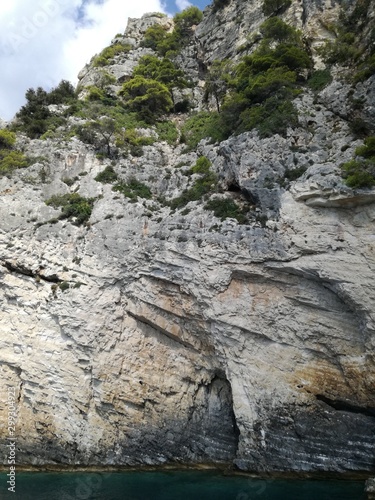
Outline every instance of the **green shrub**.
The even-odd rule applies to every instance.
[[[143,40],[142,39],[141,46],[150,48],[157,52],[161,53],[161,46],[168,36],[167,29],[166,27],[159,24],[155,24],[146,29]],[[160,54],[163,55],[165,54]]]
[[[333,64],[339,63],[345,66],[353,66],[359,70],[354,76],[354,81],[360,81],[367,78],[373,74],[375,67],[374,50],[375,30],[370,31],[372,19],[368,12],[372,0],[362,0],[355,3],[353,9],[343,7],[341,10],[338,23],[333,27],[336,39],[332,41],[327,41],[325,45],[321,48],[321,53],[326,62]]]
[[[174,17],[175,29],[178,33],[183,42],[187,39],[189,39],[192,34],[192,26],[199,24],[202,20],[203,14],[197,6],[191,6],[178,13]]]
[[[171,121],[160,121],[162,122],[157,122],[155,128],[158,135],[159,141],[165,141],[169,144],[174,145],[177,141],[179,135],[175,124]]]
[[[229,5],[231,0],[214,0],[212,5],[213,9],[214,14],[215,13],[220,10]]]
[[[250,130],[257,129],[261,138],[268,137],[278,134],[285,136],[288,127],[294,127],[298,126],[298,113],[291,101],[282,99],[276,96],[268,99],[258,106],[253,106],[244,110],[240,115],[239,122],[237,128],[237,133],[241,133]]]
[[[102,67],[110,64],[116,55],[129,52],[132,48],[132,45],[115,44],[105,48],[99,55],[94,58],[92,65],[95,67]]]
[[[144,38],[141,44],[143,46],[151,48],[156,51],[159,55],[163,56],[171,57],[175,55],[185,46],[189,43],[193,34],[192,27],[200,22],[203,16],[202,12],[196,6],[191,6],[174,16],[175,27],[172,33],[168,33],[166,27],[156,24],[148,28],[145,33]]]
[[[338,64],[348,65],[352,64],[360,58],[362,51],[355,42],[356,42],[355,35],[350,33],[340,35],[333,41],[327,41],[321,50],[321,52],[325,61],[330,64]]]
[[[108,166],[94,178],[97,182],[106,183],[112,183],[117,181],[118,177],[112,166]]]
[[[234,76],[228,80],[231,91],[226,93],[216,126],[221,132],[222,136],[227,137],[234,133],[240,133],[257,128],[261,137],[266,137],[277,133],[285,136],[287,128],[298,125],[298,116],[296,108],[292,105],[292,99],[301,92],[302,70],[312,67],[312,62],[308,52],[302,41],[301,34],[278,18],[273,17],[264,22],[259,29],[264,37],[258,48],[250,55],[244,57],[234,69]]]
[[[347,185],[353,188],[363,188],[375,186],[375,135],[365,138],[364,145],[356,148],[355,152],[357,159],[350,160],[342,165],[343,176]]]
[[[178,209],[183,207],[191,201],[196,201],[200,200],[203,196],[211,192],[216,188],[217,182],[217,175],[206,168],[205,166],[209,160],[207,158],[204,160],[202,160],[202,166],[197,168],[203,169],[203,174],[194,182],[191,188],[186,190],[178,197],[171,200],[169,204],[172,209]]]
[[[0,132],[0,149],[12,149],[15,144],[16,140],[16,134],[6,129],[1,129]]]
[[[354,77],[354,81],[357,83],[358,82],[363,81],[369,78],[375,74],[375,53],[371,55],[370,55],[359,65],[358,70]]]
[[[181,142],[185,142],[189,149],[195,149],[200,141],[206,138],[211,138],[214,142],[219,141],[225,138],[222,133],[220,124],[221,124],[219,113],[201,112],[192,116],[187,120],[182,128],[182,133]]]
[[[22,152],[18,151],[0,150],[0,174],[6,174],[10,173],[15,170],[20,168],[24,168],[28,167],[29,163],[27,158]]]
[[[89,101],[101,101],[105,98],[105,94],[104,91],[96,86],[92,85],[94,86],[91,86],[87,87],[88,95],[87,93],[86,99]]]
[[[49,130],[54,131],[59,127],[66,124],[66,117],[71,116],[71,109],[78,105],[73,86],[67,80],[62,80],[58,86],[47,92],[40,87],[36,89],[31,88],[27,90],[25,96],[27,102],[19,111],[16,115],[16,120],[12,127],[13,129],[23,131],[31,138],[38,138]],[[48,106],[52,104],[60,104],[69,105],[69,108],[62,114],[58,116],[51,113]]]
[[[206,202],[204,209],[213,211],[215,216],[219,218],[223,221],[227,218],[233,218],[237,220],[240,224],[245,224],[247,221],[247,215],[246,217],[247,210],[242,209],[233,199],[225,198],[215,198]]]
[[[263,12],[266,16],[274,15],[278,15],[282,13],[287,10],[287,8],[292,4],[291,0],[264,0],[262,8]]]
[[[119,134],[116,140],[116,146],[121,149],[125,149],[134,156],[142,156],[143,152],[143,146],[145,146],[153,144],[155,140],[153,137],[140,135],[134,128],[130,128]]]
[[[135,178],[131,178],[127,183],[121,181],[114,186],[112,190],[122,193],[126,197],[133,201],[137,201],[138,197],[145,199],[152,199],[152,194],[150,188],[146,185]]]
[[[207,157],[203,156],[202,156],[197,159],[197,160],[195,165],[190,169],[190,173],[193,174],[197,173],[201,174],[205,174],[209,173],[211,165],[212,165],[210,161]]]
[[[69,282],[65,281],[63,281],[58,284],[60,285],[58,285],[61,290],[61,291],[65,292],[66,291],[70,288],[70,286]]]
[[[299,166],[301,167],[291,169],[287,169],[285,172],[284,177],[290,181],[294,181],[301,177],[305,172],[306,171],[306,167],[304,166]]]
[[[370,129],[370,127],[368,123],[360,117],[356,116],[349,122],[349,126],[352,133],[358,138],[364,138],[369,133]]]
[[[371,187],[375,185],[375,163],[366,160],[362,161],[352,160],[342,165],[343,175],[346,183],[349,187],[356,188],[366,188]]]
[[[294,41],[294,40],[299,41],[300,36],[298,32],[292,27],[287,24],[278,17],[273,17],[263,22],[260,28],[260,32],[265,39],[271,39],[277,42]],[[285,2],[278,2],[281,3],[287,3]],[[276,0],[274,0],[276,4]]]
[[[47,100],[48,104],[70,104],[76,100],[75,90],[73,85],[67,80],[63,80],[47,94]]]
[[[162,115],[169,112],[173,106],[173,103],[168,88],[163,84],[155,80],[147,79],[140,76],[136,76],[123,85],[119,94],[123,97],[125,105],[129,110],[137,113],[141,118],[149,123],[153,123]]]
[[[372,158],[375,162],[375,136],[368,136],[364,141],[364,145],[356,148],[355,153],[358,156],[364,157],[364,158],[368,159]]]
[[[91,216],[94,200],[93,198],[86,198],[81,196],[77,193],[70,193],[72,194],[55,195],[46,201],[46,204],[55,208],[61,208],[62,213],[58,219],[69,219],[76,225],[80,225],[86,223]]]
[[[330,72],[328,68],[323,70],[318,70],[314,71],[310,77],[307,82],[307,85],[313,90],[318,92],[322,90],[332,81],[332,77]]]
[[[176,67],[174,63],[169,59],[165,57],[162,59],[151,55],[147,55],[140,58],[139,63],[134,69],[133,74],[134,77],[139,76],[151,81],[156,81],[164,85],[168,88],[174,107],[174,89],[177,88],[181,89],[188,86],[188,82],[185,77],[184,72]]]

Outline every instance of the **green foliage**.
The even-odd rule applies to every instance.
[[[164,85],[169,89],[171,98],[174,104],[173,88],[177,88],[181,89],[187,87],[188,83],[184,76],[184,72],[178,69],[172,61],[167,58],[160,59],[154,56],[146,55],[141,58],[138,65],[134,70],[133,75],[143,77],[149,80],[157,81]]]
[[[162,52],[161,48],[162,44],[163,44],[168,36],[167,29],[166,27],[159,24],[154,24],[148,28],[145,32],[144,37],[141,43],[142,46],[150,48],[164,56],[163,50]]]
[[[375,183],[375,163],[367,160],[352,160],[342,165],[343,175],[345,179],[346,184],[350,187],[354,188],[365,188],[372,187]]]
[[[203,14],[197,6],[191,6],[176,14],[175,13],[174,20],[175,24],[182,30],[191,28],[192,26],[200,23],[203,17]]]
[[[29,163],[27,158],[22,152],[18,151],[9,151],[9,149],[0,150],[0,175],[8,174],[15,170],[20,168],[24,168],[28,167]]]
[[[220,10],[227,6],[230,2],[232,0],[214,0],[212,5],[213,9],[214,14],[215,13]]]
[[[365,139],[363,146],[356,148],[355,153],[357,158],[343,164],[342,166],[343,176],[347,185],[353,188],[368,188],[375,185],[375,136],[370,136]]]
[[[73,86],[70,82],[66,80],[62,80],[57,87],[53,88],[47,95],[47,104],[69,104],[76,99],[75,90]]]
[[[244,96],[253,103],[261,103],[276,93],[285,97],[293,96],[293,89],[296,82],[296,76],[295,72],[289,70],[283,66],[279,67],[271,68],[264,72],[260,73],[249,79],[249,83],[243,92]]]
[[[202,156],[197,159],[197,160],[195,165],[191,168],[189,173],[192,174],[208,174],[210,170],[211,165],[212,165],[210,161],[207,157],[203,156]]]
[[[356,116],[349,122],[349,126],[352,133],[358,138],[362,138],[368,135],[370,128],[368,123],[360,117]]]
[[[322,90],[332,81],[332,77],[330,72],[328,68],[323,70],[318,70],[314,71],[310,77],[307,82],[307,85],[313,90],[318,92]]]
[[[30,161],[23,153],[19,151],[14,149],[16,141],[16,134],[6,129],[0,129],[0,175],[8,174],[15,170],[19,168],[24,168],[30,165]]]
[[[72,105],[76,102],[76,98],[73,86],[65,80],[62,80],[58,86],[47,92],[39,86],[37,89],[29,88],[25,95],[27,102],[16,115],[17,121],[13,128],[25,132],[31,138],[38,138],[49,130],[53,131],[66,123],[66,117],[53,115],[47,107],[52,104],[57,104]]]
[[[88,95],[87,93],[86,99],[89,101],[101,101],[105,98],[105,94],[103,90],[96,86],[91,85],[93,86],[87,86]]]
[[[286,170],[284,175],[285,179],[289,180],[290,181],[294,181],[301,177],[305,172],[306,171],[306,167],[304,166],[300,166],[300,167]]]
[[[276,42],[284,42],[288,41],[290,42],[295,41],[299,43],[300,41],[300,33],[293,28],[277,17],[273,17],[263,22],[260,28],[260,32],[263,36],[263,38],[273,40]]]
[[[105,153],[109,158],[111,155],[111,144],[115,141],[116,135],[120,130],[115,120],[112,117],[105,116],[92,120],[77,128],[77,136],[85,143],[94,145],[98,153]]]
[[[338,64],[348,65],[352,64],[356,61],[358,61],[362,53],[362,49],[356,44],[356,36],[352,33],[340,32],[336,39],[333,41],[327,41],[321,52],[325,61],[330,64]]]
[[[65,292],[66,291],[70,288],[70,286],[69,282],[65,281],[63,281],[58,284],[60,285],[58,285],[61,290],[61,291]]]
[[[97,182],[106,183],[113,183],[117,181],[118,177],[112,166],[108,166],[94,178]]]
[[[169,204],[172,209],[178,209],[182,208],[191,201],[197,201],[207,194],[211,192],[216,188],[217,182],[217,175],[208,169],[211,164],[206,157],[200,157],[190,173],[199,173],[200,177],[194,181],[192,187],[186,190],[178,197],[170,201]]]
[[[167,143],[172,145],[176,143],[179,135],[175,124],[171,121],[161,121],[156,123],[155,127],[158,135],[158,139],[161,141],[166,141]]]
[[[278,15],[282,13],[287,10],[287,8],[292,4],[291,0],[264,0],[262,8],[264,15],[268,16],[273,15]]]
[[[118,43],[105,48],[99,55],[94,58],[92,65],[95,67],[101,67],[109,65],[112,61],[116,55],[123,53],[127,53],[132,49],[131,45],[124,45]]]
[[[125,149],[134,156],[142,156],[143,152],[143,146],[152,145],[155,139],[153,137],[140,135],[135,129],[131,128],[130,129],[126,129],[123,133],[118,135],[116,142],[116,146],[121,149]]]
[[[358,68],[358,72],[356,73],[354,77],[354,81],[355,83],[363,81],[369,78],[375,74],[375,52],[374,54],[367,56],[363,62],[359,64]]]
[[[218,114],[220,111],[220,105],[222,100],[225,96],[229,87],[231,79],[231,72],[233,69],[232,63],[226,59],[224,60],[214,60],[211,66],[206,77],[205,84],[205,99],[207,102],[210,95],[211,95],[215,98],[216,107]]]
[[[150,188],[146,185],[135,178],[131,178],[127,183],[123,182],[118,182],[113,188],[113,190],[121,193],[132,201],[136,202],[138,197],[145,199],[152,199],[152,194]]]
[[[6,129],[1,129],[0,132],[0,149],[12,149],[15,144],[16,140],[16,134]]]
[[[205,138],[210,138],[214,141],[219,141],[225,138],[222,133],[220,125],[221,125],[220,117],[218,113],[200,112],[190,117],[185,123],[182,128],[181,142],[185,142],[189,149],[195,149],[200,141]]]
[[[143,46],[151,48],[157,52],[161,56],[174,56],[185,46],[189,43],[193,34],[193,26],[197,24],[202,20],[203,14],[197,7],[191,6],[174,16],[175,27],[172,33],[168,33],[166,28],[158,24],[153,25],[146,30],[142,44]]]
[[[243,111],[240,115],[240,120],[237,129],[239,133],[256,128],[258,130],[260,137],[270,137],[276,134],[285,136],[288,127],[294,127],[298,126],[298,114],[296,109],[290,101],[281,99],[275,96],[268,99],[258,106],[253,106]]]
[[[132,79],[123,85],[119,94],[123,97],[126,107],[131,111],[137,112],[141,118],[150,123],[155,122],[157,118],[170,111],[173,105],[169,90],[165,85],[155,80],[145,78],[141,76],[136,76]]]
[[[352,66],[357,67],[359,71],[354,76],[354,81],[361,81],[369,77],[374,74],[375,66],[375,32],[374,28],[369,34],[368,26],[370,28],[371,18],[368,13],[371,0],[360,0],[354,4],[354,9],[343,8],[340,13],[339,22],[333,27],[336,40],[327,41],[320,51],[325,61],[330,64],[341,64],[345,66]]]
[[[227,218],[233,218],[237,220],[240,224],[244,224],[248,221],[246,216],[247,210],[240,207],[233,199],[227,198],[215,198],[206,202],[204,209],[213,211],[215,216],[219,218],[223,221]]]
[[[358,156],[365,157],[363,158],[370,159],[375,159],[375,136],[368,136],[364,141],[364,145],[356,148],[355,153]]]
[[[261,137],[267,137],[277,133],[285,135],[287,128],[298,125],[297,111],[291,101],[300,91],[301,71],[312,67],[312,62],[302,41],[301,34],[278,18],[273,17],[267,20],[261,25],[260,30],[264,38],[258,48],[249,56],[245,56],[235,69],[233,78],[228,80],[232,88],[231,92],[227,92],[222,104],[218,127],[225,138],[234,133],[240,133],[257,128]]]
[[[87,223],[91,215],[94,199],[92,198],[86,198],[81,196],[77,193],[70,193],[72,194],[55,195],[46,201],[46,204],[55,208],[61,208],[62,213],[58,219],[67,219],[72,221],[76,225],[81,225]]]

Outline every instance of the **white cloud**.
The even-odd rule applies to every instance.
[[[190,0],[176,0],[175,2],[177,7],[179,10],[183,10],[191,6],[192,4],[188,1]]]
[[[25,91],[31,87],[41,86],[46,89],[59,83],[60,79],[67,79],[75,83],[78,72],[93,55],[103,49],[117,33],[125,30],[128,17],[139,17],[148,12],[164,10],[161,0],[141,0],[135,1],[121,0],[9,0],[0,4],[0,117],[10,119],[24,102]]]

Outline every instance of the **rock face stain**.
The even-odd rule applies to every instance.
[[[182,144],[172,146],[163,141],[144,148],[143,155],[120,159],[114,167],[122,181],[135,176],[149,185],[155,199],[130,202],[94,179],[111,161],[99,161],[92,149],[77,139],[62,143],[52,139],[25,141],[24,148],[30,156],[47,158],[42,177],[40,163],[0,180],[0,374],[3,385],[16,387],[18,406],[18,463],[29,464],[127,465],[177,463],[231,463],[245,470],[330,471],[373,470],[375,461],[375,383],[374,194],[373,189],[354,191],[344,185],[339,173],[339,164],[352,158],[358,143],[349,130],[348,84],[334,80],[318,97],[307,91],[295,99],[301,125],[286,135],[260,139],[256,132],[244,133],[217,144],[201,143],[197,152],[186,152]],[[204,106],[200,71],[217,57],[239,57],[236,48],[263,22],[262,3],[233,1],[215,16],[209,8],[202,23],[196,28],[194,44],[182,52],[180,62],[196,85],[187,91],[198,110]],[[175,213],[157,200],[159,194],[171,200],[189,186],[186,172],[202,154],[209,158],[226,196],[234,196],[257,213],[255,219],[244,225],[229,217],[223,222],[196,202]],[[133,49],[107,70],[117,78],[117,86],[130,77],[140,57],[153,51],[139,46],[146,28],[158,21],[171,31],[172,21],[148,14],[140,20],[131,20],[123,39]],[[76,179],[70,191],[96,199],[88,226],[77,226],[66,220],[50,223],[60,213],[44,203],[49,197],[70,192],[64,178]],[[336,4],[294,1],[284,17],[320,42],[324,30],[319,23],[336,15]],[[374,78],[355,86],[353,98],[363,98],[363,116],[370,116],[375,99]],[[98,69],[89,65],[80,73],[80,88],[94,84]],[[288,187],[282,184],[287,170],[293,169],[297,163],[307,171]],[[7,406],[0,400],[0,421],[6,421]],[[4,445],[7,432],[0,428],[0,445]]]

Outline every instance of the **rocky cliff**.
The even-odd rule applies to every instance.
[[[142,154],[104,158],[76,137],[30,139],[19,135],[19,145],[30,156],[39,159],[31,166],[0,178],[0,291],[2,303],[0,365],[2,385],[17,388],[17,461],[23,464],[98,464],[231,463],[245,470],[324,471],[375,470],[375,290],[373,284],[375,268],[375,189],[354,189],[345,185],[340,168],[362,142],[350,127],[354,99],[361,100],[361,117],[374,127],[375,76],[354,85],[336,78],[318,94],[307,89],[293,100],[300,120],[284,134],[261,138],[255,129],[219,142],[201,141],[196,149],[187,151],[185,144],[160,141],[142,147]],[[191,44],[179,54],[179,63],[196,83],[181,93],[193,100],[195,109],[210,108],[204,100],[204,73],[214,59],[232,57],[264,20],[261,3],[233,0],[217,13],[209,6]],[[210,196],[233,200],[248,209],[246,222],[214,215],[201,201],[190,201],[182,211],[162,202],[178,197],[200,174],[190,172],[199,157],[207,157],[219,183]],[[328,36],[324,27],[338,17],[338,2],[293,2],[281,16],[310,36],[312,51]],[[131,20],[122,39],[132,47],[105,69],[116,78],[111,90],[115,93],[130,76],[140,57],[153,51],[140,45],[145,30],[156,22],[174,28],[171,20],[150,14],[140,20]],[[60,218],[61,210],[44,201],[70,192],[95,201],[87,224],[76,224],[73,218]],[[121,180],[135,178],[149,187],[152,197],[127,198],[95,178],[109,166]],[[80,88],[84,99],[87,87],[94,84],[98,68],[91,65],[81,72]],[[7,409],[4,396],[0,403],[0,420],[6,423]],[[294,181],[287,175],[298,167],[305,173]],[[187,116],[175,114],[173,118],[178,125]],[[8,431],[1,427],[3,440]]]

